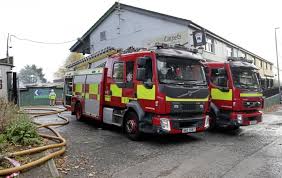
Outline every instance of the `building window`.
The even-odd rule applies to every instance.
[[[206,40],[205,51],[211,52],[214,53],[215,52],[214,45],[214,39],[207,37]]]
[[[100,31],[100,41],[105,41],[106,39],[106,31],[102,31],[101,33]]]
[[[229,57],[233,57],[233,48],[232,48],[228,46],[226,48],[228,58]]]
[[[254,57],[254,65],[256,65],[256,59]]]
[[[266,63],[266,69],[268,69],[268,63]]]
[[[246,58],[246,54],[243,52],[241,52],[241,57]]]
[[[0,80],[0,89],[2,89],[2,80]]]
[[[260,66],[262,69],[263,65],[263,61],[260,62]]]
[[[116,62],[115,64],[114,62],[113,73],[113,79],[117,82],[123,82],[124,80],[124,63],[122,62]]]
[[[270,69],[272,72],[272,65],[270,63]]]

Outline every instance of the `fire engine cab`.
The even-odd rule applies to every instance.
[[[77,120],[81,120],[84,115],[105,124],[115,125],[123,128],[128,137],[133,140],[137,140],[142,133],[177,134],[184,134],[203,131],[209,127],[209,91],[203,63],[203,58],[197,54],[195,50],[181,47],[170,47],[163,45],[158,45],[154,49],[146,50],[134,50],[113,54],[103,58],[95,54],[75,63],[72,67],[81,63],[90,63],[89,60],[94,61],[88,69],[71,71],[66,74],[65,83],[65,104],[76,116]]]
[[[243,58],[230,57],[227,62],[210,62],[206,63],[209,69],[210,88],[211,98],[211,108],[210,112],[211,122],[211,128],[214,128],[215,126],[226,127],[237,129],[242,125],[256,124],[262,121],[262,112],[260,111],[263,107],[264,100],[263,99],[262,90],[258,79],[259,75],[257,71],[257,67],[250,63],[252,62]]]

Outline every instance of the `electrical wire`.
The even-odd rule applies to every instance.
[[[10,35],[10,37],[13,37],[18,40],[31,42],[34,43],[42,44],[51,45],[57,45],[70,43],[78,40],[77,39],[61,42],[49,42],[37,41],[25,38],[21,38],[16,36],[17,35]]]

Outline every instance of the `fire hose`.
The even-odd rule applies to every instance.
[[[41,164],[57,156],[62,155],[65,151],[66,141],[57,131],[50,127],[53,126],[60,126],[65,125],[69,123],[68,118],[65,117],[60,114],[66,109],[59,109],[61,110],[56,109],[46,108],[26,108],[25,111],[31,110],[35,111],[37,110],[44,111],[48,111],[43,113],[41,112],[35,113],[33,112],[28,114],[32,114],[31,118],[33,119],[38,117],[57,114],[57,116],[63,120],[65,120],[63,122],[55,123],[41,124],[33,120],[33,123],[36,124],[38,129],[41,128],[45,128],[50,130],[55,136],[44,134],[39,133],[40,136],[47,139],[59,142],[55,143],[26,150],[14,152],[15,153],[9,153],[4,156],[0,156],[0,160],[6,157],[7,158],[15,157],[16,156],[29,155],[51,149],[57,149],[55,148],[59,149],[47,155],[35,160],[25,164],[18,166],[10,168],[0,170],[0,176],[16,173],[30,168]]]

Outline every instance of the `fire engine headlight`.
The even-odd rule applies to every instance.
[[[162,128],[164,130],[170,131],[171,130],[170,125],[170,120],[166,118],[160,118],[161,129]]]
[[[209,128],[210,124],[209,123],[209,115],[206,115],[205,120],[204,128],[205,126],[205,128]]]
[[[243,119],[241,114],[239,114],[238,113],[237,118],[238,123],[242,124],[243,123]]]

